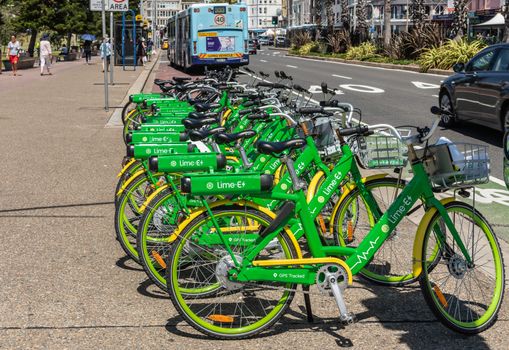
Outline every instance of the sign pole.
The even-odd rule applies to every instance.
[[[105,0],[101,0],[102,12],[101,11],[102,17],[102,23],[103,45],[103,53],[102,51],[104,62],[104,87],[105,107],[105,111],[109,112],[109,108],[108,85],[108,65],[106,53],[107,52],[106,48],[106,44],[105,40],[106,36],[106,21]]]
[[[111,56],[110,79],[110,84],[114,86],[114,71],[115,53],[114,32],[114,17],[113,12],[110,12],[110,43],[112,52]]]

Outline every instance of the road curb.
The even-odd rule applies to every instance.
[[[455,73],[451,70],[430,69],[426,72],[422,72],[420,67],[415,65],[401,65],[385,63],[372,62],[353,60],[348,60],[339,58],[325,57],[304,55],[300,55],[288,53],[285,55],[295,57],[325,61],[336,62],[358,65],[364,66],[377,67],[389,69],[394,69],[403,70],[421,73],[427,73],[448,76]]]
[[[125,106],[129,100],[129,96],[136,93],[140,93],[144,88],[148,79],[150,76],[154,68],[159,61],[159,54],[156,60],[150,62],[151,66],[147,69],[144,69],[130,88],[121,103],[122,106]],[[122,116],[122,109],[119,108],[114,111],[110,118],[104,128],[114,128],[123,127]]]

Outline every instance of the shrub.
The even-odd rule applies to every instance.
[[[403,32],[398,35],[394,35],[391,39],[391,42],[389,46],[385,48],[385,54],[395,59],[415,59],[419,57],[423,50],[438,46],[443,42],[443,37],[437,25],[435,24],[428,24],[421,26],[412,28],[409,32]]]
[[[311,42],[311,36],[309,32],[299,32],[294,35],[291,40],[292,46],[294,46],[297,48],[299,48]]]
[[[301,55],[306,55],[310,53],[311,52],[319,52],[320,46],[319,47],[319,42],[310,42],[308,43],[303,45],[298,49],[298,53]]]
[[[442,69],[446,70],[451,68],[455,63],[465,63],[486,46],[486,44],[478,40],[470,42],[464,39],[458,40],[449,40],[443,45],[424,50],[418,61],[423,71],[427,71],[430,69]]]
[[[351,60],[365,60],[369,58],[377,56],[376,53],[376,49],[375,45],[370,42],[365,42],[360,45],[355,47],[350,47],[346,53],[346,59]]]

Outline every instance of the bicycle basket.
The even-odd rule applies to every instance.
[[[489,161],[488,146],[466,143],[444,143],[446,144],[435,145],[416,151],[417,156],[421,158],[425,158],[423,163],[426,171],[430,177],[431,183],[434,189],[441,189],[468,187],[489,182]]]
[[[396,137],[383,132],[378,132],[378,133],[364,137],[357,137],[358,156],[364,166],[371,169],[390,168],[404,167],[407,162],[407,146]]]

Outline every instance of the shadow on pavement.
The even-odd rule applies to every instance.
[[[137,271],[143,271],[143,268],[141,267],[136,263],[128,256],[123,256],[117,260],[115,264],[119,267],[126,270]]]
[[[399,338],[397,343],[406,348],[415,349],[476,349],[490,349],[482,335],[467,336],[453,332],[441,324],[433,315],[425,302],[419,287],[415,285],[403,288],[392,288],[373,285],[361,282],[357,288],[352,288],[349,293],[355,293],[357,289],[363,289],[372,295],[359,301],[367,310],[356,315],[361,328],[363,324],[377,324],[390,331],[388,335]],[[322,318],[315,314],[313,323],[307,323],[305,309],[299,305],[300,312],[294,308],[287,311],[278,323],[255,338],[264,338],[279,334],[298,331],[321,332],[333,337],[338,347],[351,347],[355,345],[352,340],[340,334],[348,332],[349,327],[340,325],[338,318]],[[195,332],[188,332],[181,326],[186,324],[180,316],[176,315],[168,320],[165,328],[171,333],[179,336],[197,339],[214,339]],[[356,305],[350,305],[351,311],[356,310]],[[331,307],[335,308],[334,301],[330,299]]]
[[[157,287],[150,279],[146,279],[145,281],[141,282],[137,288],[137,292],[144,296],[156,299],[169,299],[169,298],[168,294]]]

